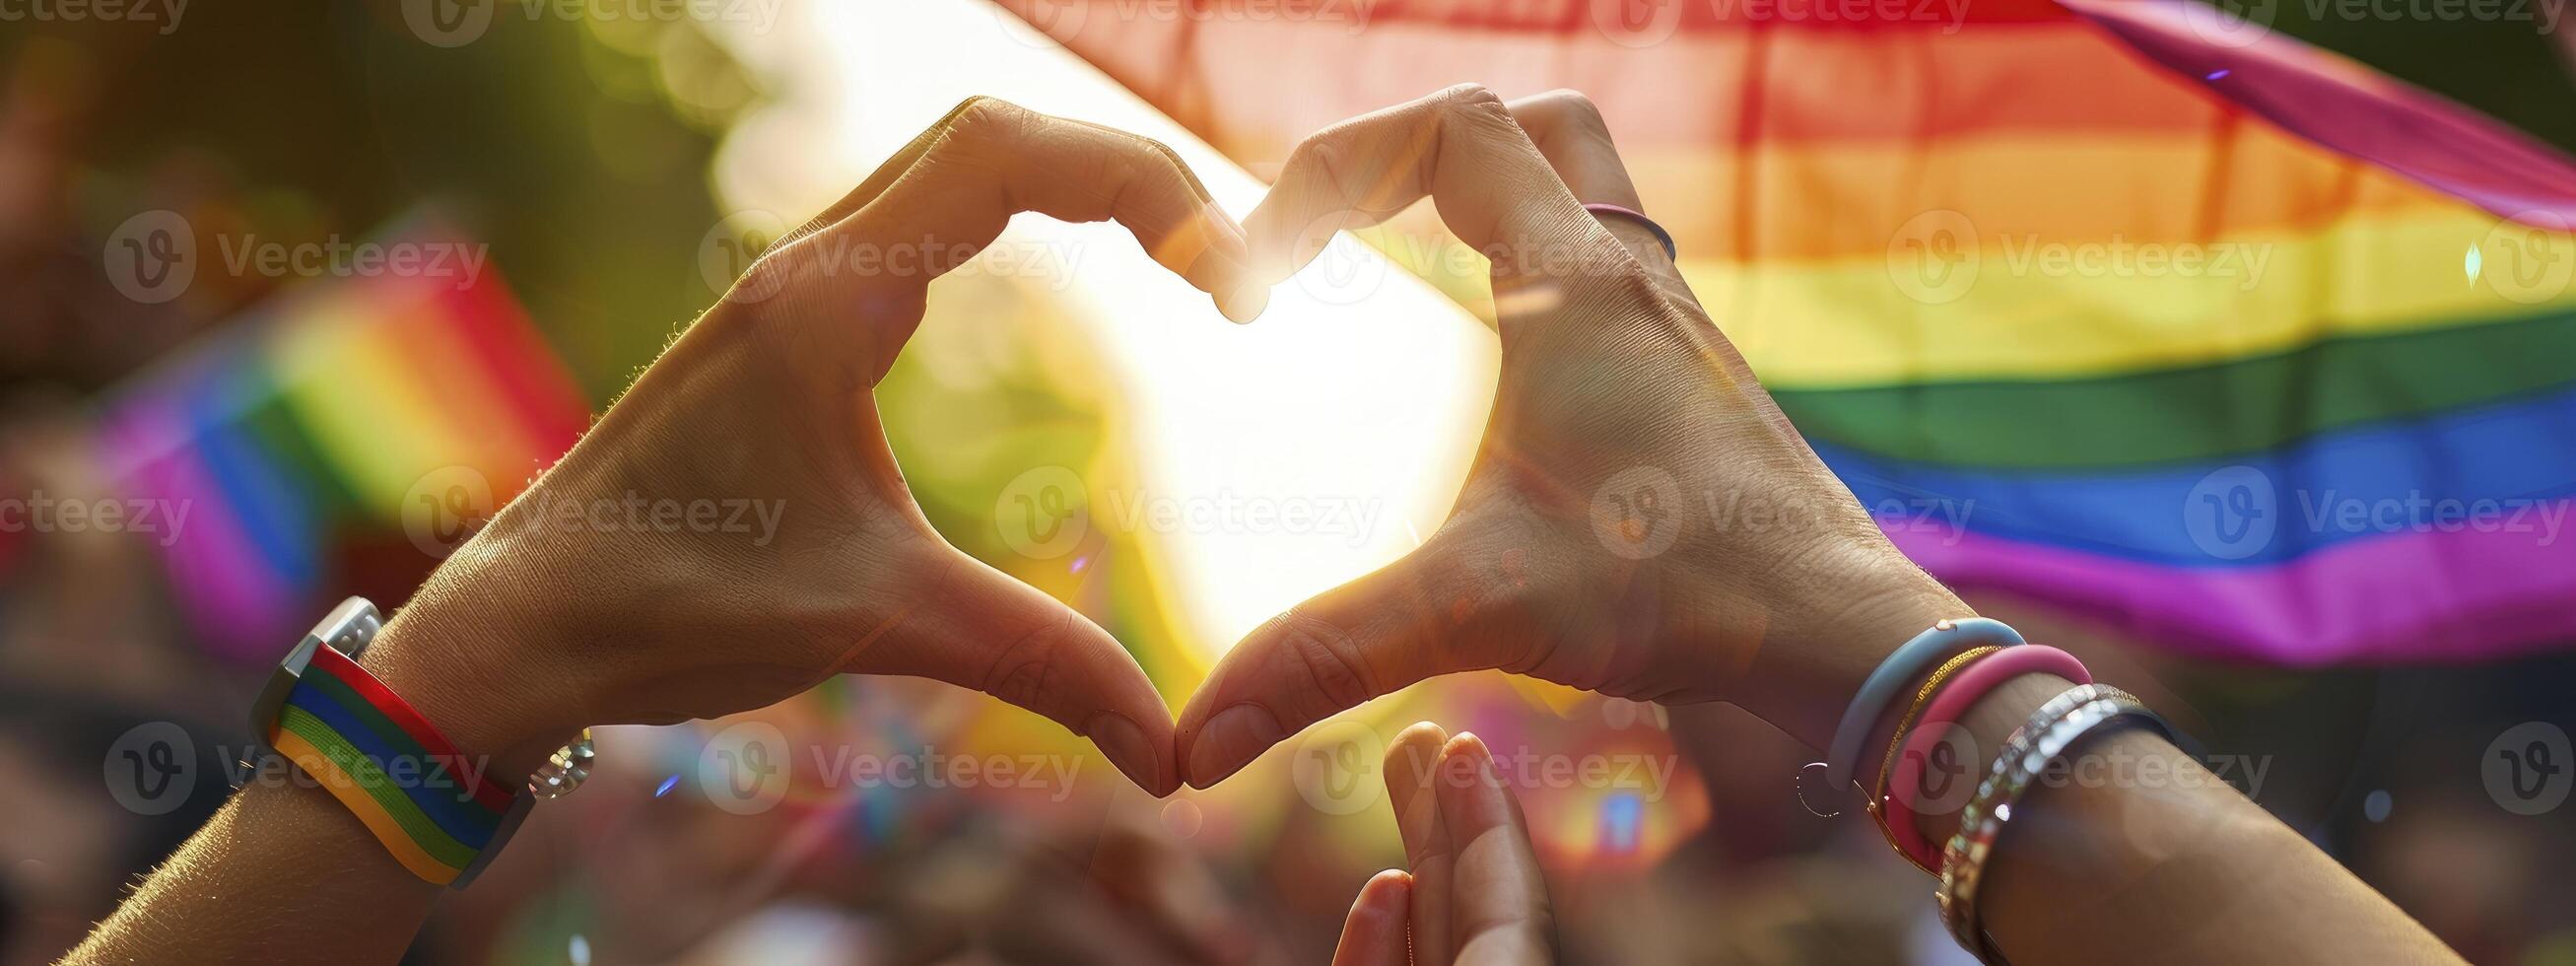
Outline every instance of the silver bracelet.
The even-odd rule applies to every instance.
[[[1945,924],[1961,946],[1988,964],[2005,961],[1981,928],[1976,902],[1984,865],[2004,825],[2012,818],[2014,807],[2049,764],[2100,726],[2122,720],[2140,721],[2180,744],[2172,726],[2128,692],[2105,684],[2076,685],[2046,703],[2012,734],[1961,814],[1959,829],[1943,848],[1940,889],[1936,896]]]

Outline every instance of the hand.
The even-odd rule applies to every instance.
[[[1407,964],[1531,964],[1556,962],[1552,915],[1546,889],[1517,800],[1499,781],[1489,750],[1472,733],[1450,738],[1438,726],[1425,722],[1404,730],[1388,749],[1383,767],[1411,871],[1384,871],[1366,883],[1351,910],[1333,960],[1335,966],[1403,966]]]
[[[578,445],[439,569],[391,626],[370,661],[466,747],[497,755],[497,768],[527,764],[576,728],[596,723],[671,722],[767,706],[839,673],[916,675],[983,690],[1088,735],[1137,784],[1160,795],[1177,786],[1168,709],[1129,654],[1083,615],[950,547],[913,502],[881,428],[872,391],[921,319],[929,282],[995,239],[1015,212],[1123,223],[1156,259],[1202,290],[1231,296],[1247,289],[1243,235],[1167,148],[1143,138],[979,98],[962,104],[821,215],[774,246],[646,372]],[[630,507],[684,511],[678,526],[640,525]],[[723,511],[710,523],[684,512],[708,503]]]
[[[1653,236],[1622,221],[1608,228],[1579,203],[1639,204],[1598,115],[1577,94],[1557,93],[1508,105],[1472,85],[1348,121],[1310,137],[1291,154],[1269,196],[1245,221],[1257,273],[1278,280],[1314,256],[1334,231],[1381,221],[1428,195],[1452,233],[1490,258],[1503,355],[1496,400],[1480,452],[1449,519],[1417,550],[1392,565],[1305,602],[1239,641],[1182,712],[1177,733],[1188,782],[1204,788],[1287,735],[1341,709],[1434,675],[1493,667],[1621,697],[1672,703],[1732,699],[1821,748],[1850,694],[1885,653],[1938,619],[1972,613],[1892,547],[1849,493],[1812,453],[1696,301]]]

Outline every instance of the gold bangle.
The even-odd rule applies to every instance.
[[[1938,876],[1938,871],[1928,866],[1897,843],[1882,810],[1880,796],[1884,795],[1893,769],[1908,732],[1947,678],[1977,659],[2002,649],[2001,645],[1988,645],[1969,649],[1952,657],[1929,674],[1895,728],[1875,781],[1866,798],[1866,806],[1893,849],[1926,874]]]

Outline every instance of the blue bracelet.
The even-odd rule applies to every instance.
[[[1853,773],[1872,725],[1899,688],[1918,677],[1938,661],[1969,648],[1988,645],[2009,646],[2024,644],[2022,636],[2007,624],[1986,618],[1971,618],[1960,620],[1943,620],[1908,641],[1889,654],[1866,679],[1841,718],[1828,750],[1827,773],[1829,788],[1853,784]]]

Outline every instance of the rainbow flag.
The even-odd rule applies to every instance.
[[[175,594],[203,641],[225,656],[267,661],[311,618],[331,585],[325,554],[343,527],[405,533],[429,556],[444,555],[456,534],[515,494],[586,428],[589,405],[494,268],[456,258],[437,271],[322,279],[304,283],[110,393],[98,408],[94,451],[104,473],[130,505],[147,506],[164,525],[153,530]],[[433,221],[415,218],[376,241],[435,252],[472,244]]]
[[[2029,0],[1730,3],[1295,1],[1254,18],[1219,0],[1180,16],[1122,16],[1121,0],[1002,0],[1008,6],[1255,171],[1277,162],[1306,131],[1468,79],[1511,97],[1571,86],[1600,104],[1652,214],[1678,236],[1685,275],[1794,420],[1905,551],[1946,580],[2042,599],[2182,650],[2291,665],[2490,659],[2576,639],[2576,238],[2576,161],[2469,111],[2191,0]]]

